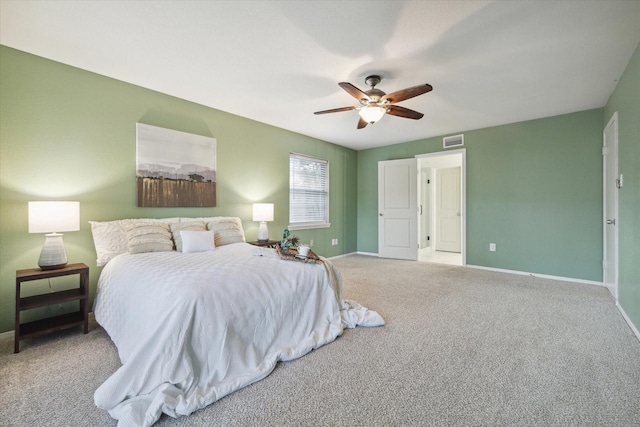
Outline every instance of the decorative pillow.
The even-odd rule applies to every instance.
[[[169,223],[175,244],[176,250],[183,253],[183,240],[181,236],[181,231],[191,230],[194,231],[206,231],[206,229],[204,221],[193,221],[189,222],[172,223],[170,225]]]
[[[215,241],[215,246],[217,247],[234,243],[245,242],[245,237],[240,218],[236,217],[213,217],[207,223],[207,229],[214,231]]]
[[[215,249],[214,238],[214,231],[201,231],[183,230],[178,233],[181,235],[182,245],[182,252],[185,253],[197,252],[212,251]]]
[[[173,242],[171,238],[171,233],[169,224],[158,222],[136,222],[138,223],[127,224],[125,227],[127,234],[129,252],[133,254],[148,252],[160,252],[173,250]]]
[[[179,218],[164,218],[162,219],[126,219],[110,221],[89,221],[91,228],[97,256],[96,262],[99,267],[105,265],[116,256],[129,251],[127,235],[124,225],[143,222],[179,223]]]

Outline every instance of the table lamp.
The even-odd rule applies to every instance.
[[[268,232],[267,221],[273,221],[274,217],[274,205],[271,203],[253,203],[253,221],[259,221],[260,223],[258,231],[258,242],[265,242],[269,240]]]
[[[67,255],[65,249],[61,232],[72,231],[77,231],[80,229],[79,222],[79,202],[67,201],[37,201],[28,203],[29,219],[29,233],[46,233],[45,240],[38,262],[39,267],[43,270],[50,270],[62,268],[67,264]]]

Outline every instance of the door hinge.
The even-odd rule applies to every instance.
[[[604,156],[608,154],[608,151],[606,146],[603,146],[602,149],[602,155]]]
[[[607,268],[607,263],[604,259],[602,263],[602,268],[606,270]]]

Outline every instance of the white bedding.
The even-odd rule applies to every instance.
[[[169,252],[118,255],[106,265],[100,277],[94,310],[97,321],[110,335],[118,350],[123,365],[94,392],[95,404],[118,420],[118,426],[149,426],[155,423],[163,412],[174,417],[189,414],[212,403],[233,391],[264,378],[273,370],[277,362],[295,359],[333,340],[342,333],[343,328],[357,325],[376,326],[385,323],[378,314],[354,303],[342,301],[340,277],[328,260],[323,264],[306,264],[258,254],[270,254],[244,242],[220,247],[210,252],[189,253]]]

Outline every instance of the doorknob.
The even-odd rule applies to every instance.
[[[606,223],[610,225],[615,225],[616,222],[615,219],[609,219],[605,221],[607,222]]]
[[[383,216],[383,213],[379,213],[379,216]]]

